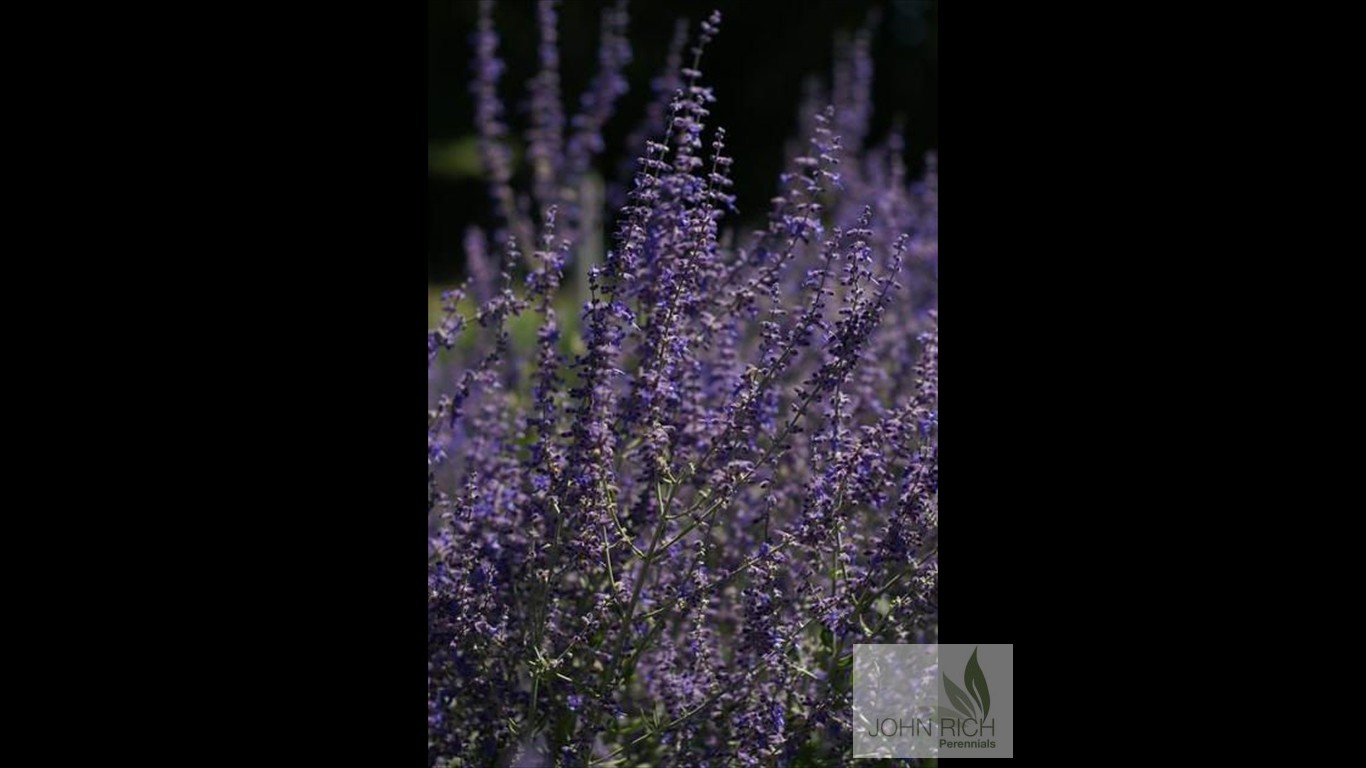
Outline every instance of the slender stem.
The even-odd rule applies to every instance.
[[[616,527],[618,532],[622,539],[632,550],[636,556],[643,559],[645,555],[634,543],[630,538],[624,527],[617,518],[614,504],[608,506],[608,513]]]
[[[616,582],[613,570],[612,558],[608,541],[608,535],[605,525],[600,528],[602,534],[603,552],[607,570],[609,577],[609,583],[615,592]]]
[[[624,615],[623,624],[617,651],[614,658],[621,658],[632,630],[632,623],[635,609],[651,566],[660,550],[659,545],[667,527],[667,520],[664,512],[671,503],[677,486],[671,484],[667,502],[665,501],[661,485],[656,483],[657,497],[660,501],[661,511],[647,552],[643,560],[640,573],[633,587],[633,592]],[[615,684],[619,669],[614,669],[614,674],[606,679]]]

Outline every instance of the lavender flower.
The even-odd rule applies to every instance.
[[[429,751],[433,765],[504,764],[535,759],[562,765],[793,766],[841,764],[849,735],[849,660],[855,642],[911,642],[937,639],[938,509],[937,165],[921,180],[908,180],[898,139],[872,135],[870,29],[839,45],[832,89],[810,91],[834,103],[810,110],[766,218],[743,238],[731,180],[726,131],[711,122],[710,106],[720,98],[704,75],[706,46],[722,32],[719,13],[702,22],[690,47],[680,33],[656,86],[615,211],[588,210],[584,191],[631,59],[624,1],[605,9],[597,73],[570,120],[562,113],[556,2],[538,3],[539,71],[531,83],[526,174],[513,166],[498,88],[501,72],[491,1],[480,4],[473,85],[481,153],[497,224],[489,237],[474,229],[465,238],[471,281],[447,295],[438,327],[429,332]],[[568,261],[595,243],[588,221],[612,220],[610,246],[586,272],[581,316],[562,315]]]

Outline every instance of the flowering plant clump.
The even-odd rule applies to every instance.
[[[502,68],[489,0],[480,5],[473,84],[481,157],[498,225],[467,237],[468,280],[445,296],[443,318],[429,334],[429,753],[432,766],[826,766],[849,761],[853,644],[937,642],[937,179],[933,157],[923,181],[908,180],[897,130],[880,143],[869,136],[872,68],[867,31],[841,46],[829,90],[817,91],[766,217],[757,228],[738,232],[724,128],[707,122],[714,95],[701,70],[706,47],[721,32],[719,13],[702,22],[690,47],[679,34],[634,142],[638,150],[615,211],[603,211],[594,170],[630,58],[624,2],[604,12],[598,71],[572,116],[561,107],[554,0],[539,3],[540,71],[530,84],[525,174],[514,168],[510,131],[497,92]],[[572,285],[583,294],[581,311],[563,312]]]

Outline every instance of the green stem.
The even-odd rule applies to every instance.
[[[623,625],[615,658],[621,658],[632,631],[632,623],[635,609],[651,566],[660,550],[659,545],[668,525],[665,511],[672,502],[677,485],[671,485],[667,501],[665,501],[661,486],[657,483],[656,488],[661,510],[648,550],[643,559],[640,573],[633,587],[633,592],[624,615]],[[608,678],[609,682],[615,683],[621,668],[618,665],[612,676]]]

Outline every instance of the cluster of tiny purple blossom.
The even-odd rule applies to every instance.
[[[443,319],[429,334],[429,610],[428,725],[430,763],[439,766],[787,766],[844,764],[851,748],[851,656],[854,643],[937,642],[937,179],[933,157],[922,180],[909,179],[897,130],[877,142],[870,136],[872,65],[867,30],[840,46],[830,88],[817,92],[762,226],[737,232],[724,128],[707,125],[713,94],[700,72],[705,48],[721,30],[719,13],[703,22],[690,47],[679,33],[640,128],[606,249],[584,270],[586,299],[574,338],[563,338],[555,306],[602,213],[587,190],[631,58],[624,1],[604,11],[598,70],[573,117],[562,109],[554,0],[539,3],[540,71],[530,83],[525,192],[518,190],[498,86],[502,70],[490,0],[479,7],[473,83],[481,156],[498,225],[468,238],[466,284],[447,294]],[[534,351],[518,349],[509,328],[521,318],[538,325]]]

